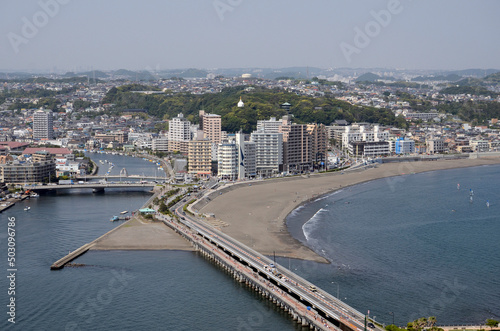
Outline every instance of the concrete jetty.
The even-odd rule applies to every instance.
[[[65,264],[66,264],[76,258],[85,253],[90,248],[91,244],[90,243],[82,246],[81,247],[65,256],[52,264],[50,268],[52,270],[58,270],[63,268]]]

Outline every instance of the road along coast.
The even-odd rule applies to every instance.
[[[239,241],[265,255],[275,255],[327,263],[328,261],[292,237],[288,231],[285,222],[286,216],[299,206],[323,195],[345,187],[381,178],[387,178],[388,185],[393,185],[397,179],[391,177],[440,170],[475,166],[500,164],[500,156],[472,159],[463,159],[375,164],[365,168],[356,170],[312,175],[252,182],[248,182],[221,187],[192,206],[193,211],[203,214],[214,214],[216,220],[221,224],[220,230]]]

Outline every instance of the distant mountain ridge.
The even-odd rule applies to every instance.
[[[356,81],[399,80],[406,80],[405,76],[409,75],[416,76],[412,81],[439,80],[457,82],[463,77],[481,79],[489,77],[485,82],[498,83],[499,76],[495,76],[500,70],[496,69],[468,69],[451,71],[435,70],[412,70],[381,68],[325,68],[302,66],[304,67],[262,68],[223,68],[201,69],[194,68],[174,69],[158,69],[130,70],[126,69],[110,70],[90,70],[79,72],[67,72],[63,74],[49,73],[33,73],[20,71],[10,72],[0,72],[0,80],[27,80],[42,77],[53,79],[85,77],[89,80],[110,80],[150,81],[175,77],[180,78],[205,78],[210,73],[227,77],[239,77],[243,74],[251,74],[253,78],[274,79],[281,77],[289,77],[295,79],[311,79],[315,77],[329,78],[338,75],[345,77],[358,77]],[[470,81],[462,84],[475,84],[478,82]]]

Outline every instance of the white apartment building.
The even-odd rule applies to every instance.
[[[381,132],[378,125],[374,126],[373,130],[369,130],[364,126],[352,125],[350,126],[346,126],[345,130],[342,134],[342,149],[349,149],[349,145],[353,142],[374,142],[385,141],[389,140],[389,132],[385,131]]]
[[[152,140],[152,150],[154,151],[167,152],[168,150],[168,138],[166,137],[160,137]]]
[[[256,147],[254,142],[249,141],[245,141],[243,133],[237,133],[235,138],[235,142],[237,146],[238,150],[238,179],[249,178],[256,176]]]
[[[258,130],[253,132],[251,135],[251,140],[255,145],[256,169],[257,175],[268,177],[279,173],[283,164],[283,134],[278,132],[267,132]]]
[[[192,135],[190,127],[191,127],[191,123],[180,113],[177,117],[173,118],[170,122],[169,127],[168,137],[169,143],[169,151],[179,151],[182,153],[188,153],[188,143],[191,139]]]
[[[485,140],[471,140],[470,143],[471,148],[472,146],[473,151],[478,152],[485,152],[490,150],[490,145],[489,141]]]
[[[135,146],[140,149],[151,149],[152,147],[152,139],[150,135],[144,135],[142,136],[141,136],[137,139],[134,142],[134,146]]]
[[[49,140],[54,138],[53,121],[53,115],[51,110],[37,110],[33,115],[33,139],[42,139]]]
[[[270,133],[276,133],[280,132],[280,128],[283,124],[282,120],[276,120],[276,118],[271,116],[270,120],[258,120],[257,123],[257,131],[262,131]]]
[[[351,142],[348,147],[349,154],[356,156],[365,157],[376,157],[390,154],[390,142],[386,141],[379,141],[375,142],[375,141],[370,142],[362,141],[357,141],[355,142]]]
[[[169,126],[168,139],[172,141],[180,141],[191,140],[191,134],[190,127],[191,123],[185,118],[181,112],[177,117],[173,118],[170,122]]]
[[[232,180],[236,180],[238,176],[238,148],[235,142],[226,142],[218,145],[218,175],[221,179]]]

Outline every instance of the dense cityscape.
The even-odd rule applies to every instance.
[[[135,82],[123,79],[96,82],[84,76],[71,79],[38,77],[27,79],[4,80],[0,141],[1,155],[1,181],[7,184],[40,183],[84,175],[89,170],[88,161],[74,158],[73,151],[94,150],[107,150],[123,153],[150,153],[175,159],[178,163],[176,179],[180,181],[214,177],[231,180],[274,177],[321,170],[330,170],[357,162],[373,162],[381,157],[400,156],[456,156],[498,151],[500,142],[498,118],[500,114],[498,73],[479,78],[455,76],[412,76],[423,82],[395,81],[394,77],[366,73],[358,77],[335,75],[331,77],[261,79],[248,74],[230,78],[208,74],[206,78],[177,78]],[[180,113],[173,118],[153,116],[149,109],[123,109],[112,103],[104,103],[111,89],[123,89],[124,94],[161,95],[167,98],[182,95],[222,94],[226,91],[234,89],[224,102],[256,119],[251,132],[228,132],[223,130],[228,117],[198,109],[189,110],[190,115]],[[292,97],[305,96],[312,98],[337,99],[359,107],[369,107],[375,111],[390,110],[396,120],[393,125],[385,125],[375,122],[352,122],[338,115],[332,122],[314,123],[295,118],[296,105],[286,102],[287,94],[291,102]],[[272,94],[274,90],[283,93],[285,102],[281,103],[268,99],[263,106],[280,111],[282,118],[266,117],[253,105],[244,104],[257,89]],[[53,150],[54,174],[39,177],[39,171],[26,169],[42,163],[31,155],[38,152]],[[321,113],[324,107],[311,105],[310,113]],[[476,110],[488,106],[491,117]],[[466,114],[464,109],[472,109],[473,115]],[[471,80],[479,87],[471,89]]]
[[[500,331],[500,242],[495,237],[500,230],[500,127],[499,0],[449,0],[437,1],[388,0],[330,1],[271,0],[113,1],[28,0],[4,2],[0,39],[0,238],[4,271],[0,281],[0,301],[4,306],[0,330],[82,330],[393,331]]]

